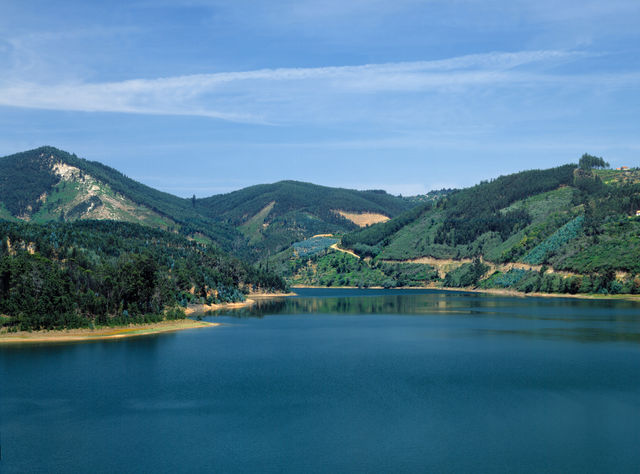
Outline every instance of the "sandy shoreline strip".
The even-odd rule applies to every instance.
[[[194,320],[188,319],[168,320],[145,324],[134,324],[127,326],[101,327],[94,329],[84,328],[59,330],[23,331],[12,333],[6,332],[0,333],[0,345],[7,344],[32,343],[47,343],[85,341],[117,339],[170,332],[192,329],[219,326],[221,323]],[[252,293],[245,301],[237,303],[230,303],[207,305],[191,305],[184,310],[187,316],[202,314],[211,310],[248,307],[254,304],[260,299],[274,298],[295,295],[295,293],[278,294],[268,293]]]
[[[0,333],[0,344],[27,343],[41,343],[87,341],[98,340],[118,339],[198,328],[218,326],[220,324],[203,321],[197,321],[189,319],[179,319],[146,324],[133,324],[128,326],[104,327],[93,329],[86,328],[61,330],[21,331],[14,333]]]

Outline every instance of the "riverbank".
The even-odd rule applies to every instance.
[[[234,303],[208,304],[189,304],[185,310],[185,315],[190,316],[202,315],[212,311],[227,309],[235,309],[249,307],[256,304],[257,301],[265,299],[271,299],[291,296],[295,296],[296,294],[292,292],[288,293],[250,293],[245,301]]]
[[[418,290],[436,290],[456,292],[468,292],[490,294],[504,296],[520,297],[563,298],[567,298],[593,300],[619,300],[640,302],[640,295],[624,294],[611,295],[595,294],[542,293],[538,292],[527,293],[509,289],[491,288],[490,289],[441,287],[432,285],[430,286],[410,286],[387,288],[389,289]],[[355,286],[330,287],[315,285],[292,285],[291,289],[362,289]],[[367,289],[372,289],[381,290],[386,288],[379,286],[371,286]]]
[[[75,329],[53,330],[6,332],[0,332],[0,344],[73,342],[124,338],[201,328],[218,326],[220,324],[204,321],[200,321],[188,319],[168,320],[155,323],[141,324],[134,324],[126,326],[102,327],[93,329],[85,328]],[[236,303],[190,305],[184,310],[187,316],[202,315],[209,311],[247,307],[253,305],[260,299],[268,299],[295,295],[295,293],[251,293],[245,301]]]
[[[5,344],[72,342],[98,340],[118,339],[192,329],[217,326],[220,324],[203,321],[197,321],[189,319],[179,319],[146,324],[133,324],[128,326],[106,327],[101,327],[93,329],[86,328],[58,330],[26,331],[21,331],[13,333],[0,333],[0,345]]]

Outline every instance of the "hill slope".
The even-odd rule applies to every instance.
[[[252,290],[279,291],[287,289],[284,281],[276,275],[255,268],[214,248],[206,247],[179,235],[134,224],[111,221],[87,221],[41,224],[0,221],[0,317],[0,324],[23,329],[82,327],[92,324],[123,324],[156,320],[167,310],[176,318],[177,312],[171,308],[186,306],[188,302],[205,303],[241,301],[244,293]]]
[[[404,199],[390,195],[383,191],[361,191],[321,186],[309,183],[293,181],[282,181],[277,183],[253,186],[227,194],[214,196],[196,201],[198,210],[208,217],[221,219],[238,227],[247,237],[255,248],[262,252],[274,252],[287,247],[293,243],[317,234],[347,232],[368,224],[387,220],[416,205]]]
[[[0,218],[37,222],[62,221],[73,221],[81,219],[107,219],[138,223],[161,229],[178,231],[186,235],[195,235],[199,233],[228,250],[238,246],[238,241],[243,241],[242,235],[233,228],[203,216],[194,210],[190,200],[179,198],[170,194],[161,192],[128,178],[118,171],[96,162],[88,161],[52,147],[42,147],[36,149],[0,158]]]
[[[640,207],[640,173],[636,170],[595,170],[566,165],[557,168],[517,173],[454,192],[434,203],[427,202],[388,221],[342,236],[341,246],[364,258],[360,261],[343,253],[338,260],[326,247],[312,255],[282,255],[276,263],[292,283],[349,284],[382,284],[389,286],[408,284],[435,284],[460,287],[474,286],[518,289],[524,291],[626,293],[640,291],[640,217],[635,216]],[[419,267],[428,272],[428,278],[414,278]],[[374,279],[371,270],[379,271]]]
[[[36,149],[0,158],[0,219],[29,221],[37,223],[91,219],[125,221],[177,232],[204,242],[214,242],[224,249],[240,256],[256,259],[288,247],[293,243],[319,233],[341,233],[354,230],[363,224],[384,221],[415,205],[410,201],[389,195],[383,191],[359,191],[327,187],[292,181],[254,186],[231,193],[192,201],[153,189],[129,178],[117,171],[100,163],[86,160],[52,147],[42,147]]]

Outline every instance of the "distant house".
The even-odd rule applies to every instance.
[[[629,170],[629,167],[627,166],[623,166],[616,168],[616,170]]]

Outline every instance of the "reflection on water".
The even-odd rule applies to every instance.
[[[119,341],[0,348],[0,432],[2,444],[1,472],[293,472],[497,472],[540,473],[637,472],[640,465],[640,305],[632,302],[503,297],[461,292],[391,290],[302,290],[297,297],[261,300],[254,307],[205,316],[224,324],[214,327]]]
[[[254,318],[277,315],[319,315],[326,314],[367,316],[375,314],[413,316],[452,317],[474,322],[469,324],[469,331],[476,333],[514,335],[525,337],[557,339],[569,339],[586,342],[603,342],[607,341],[640,342],[640,302],[617,300],[587,300],[564,298],[507,297],[467,292],[457,292],[434,290],[350,290],[300,289],[297,296],[257,300],[254,306],[229,310],[220,310],[207,313],[211,317]]]

